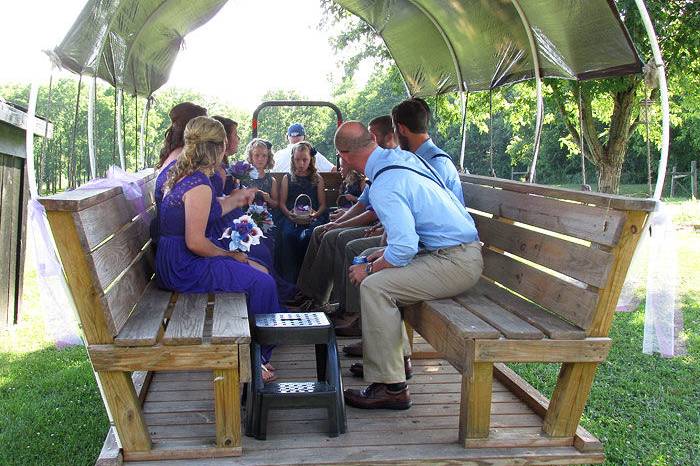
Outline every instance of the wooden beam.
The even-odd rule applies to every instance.
[[[549,404],[549,400],[514,371],[506,365],[501,363],[496,363],[494,366],[494,378],[505,386],[516,396],[525,403],[540,417],[545,417]],[[573,444],[580,452],[603,452],[603,447],[600,441],[586,430],[580,426],[578,426],[574,435]]]
[[[239,376],[237,368],[228,370],[214,370],[214,379],[215,412],[216,432],[216,443],[218,448],[234,448],[241,447],[241,430],[240,407]]]
[[[611,340],[607,338],[591,338],[584,340],[552,340],[548,339],[536,340],[474,340],[474,356],[476,362],[601,362],[605,360],[611,347]]]
[[[562,364],[555,389],[548,409],[544,419],[543,429],[547,434],[557,437],[574,435],[578,426],[584,408],[590,392],[597,367],[597,363],[587,362],[585,363],[566,363]]]
[[[473,362],[473,341],[467,345],[467,370],[463,373],[462,378],[459,423],[459,442],[467,449],[467,439],[482,438],[488,437],[489,431],[493,376],[493,363]]]
[[[652,199],[634,198],[611,194],[588,192],[544,185],[527,183],[508,180],[504,179],[470,174],[466,175],[462,174],[460,177],[462,181],[477,184],[496,187],[506,190],[517,192],[527,193],[590,204],[621,210],[643,210],[649,212],[656,210],[657,201]]]
[[[628,270],[638,243],[642,235],[648,216],[648,212],[629,212],[627,220],[624,224],[619,242],[611,251],[614,256],[608,280],[605,286],[599,290],[598,300],[593,314],[591,323],[587,330],[588,336],[603,337],[608,335],[619,297],[627,275]]]
[[[106,344],[112,342],[113,335],[109,328],[114,328],[114,324],[111,320],[111,316],[106,308],[102,293],[97,284],[97,278],[81,245],[81,236],[77,229],[72,212],[47,211],[47,213],[52,232],[55,239],[68,284],[75,304],[86,339],[89,344]]]
[[[134,386],[128,373],[116,371],[101,371],[96,368],[98,378],[101,383],[102,391],[111,413],[122,446],[125,451],[147,451],[151,449],[151,442],[149,433]]]
[[[120,347],[113,345],[88,345],[88,351],[95,370],[101,371],[174,370],[232,369],[238,367],[238,345],[214,345],[204,344],[191,346],[187,345],[171,346],[159,344],[152,347]]]

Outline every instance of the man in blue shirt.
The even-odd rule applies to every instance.
[[[452,160],[444,151],[434,144],[428,133],[428,127],[430,115],[429,107],[423,99],[417,98],[412,98],[403,101],[392,109],[392,118],[395,132],[401,149],[415,153],[433,167],[449,190],[453,192],[459,201],[463,202],[463,192],[458,172]]]
[[[429,300],[451,297],[466,291],[478,281],[483,265],[480,245],[474,223],[463,204],[446,186],[434,169],[410,152],[398,149],[389,150],[378,147],[364,126],[358,122],[346,122],[335,133],[335,146],[344,164],[365,174],[372,184],[369,194],[371,203],[384,227],[387,237],[387,246],[368,257],[369,263],[350,266],[349,276],[353,283],[360,286],[363,344],[363,365],[364,379],[371,384],[363,390],[345,390],[345,400],[349,405],[361,408],[407,409],[412,404],[406,383],[402,344],[402,321],[398,306]]]

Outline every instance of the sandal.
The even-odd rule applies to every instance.
[[[269,369],[264,365],[261,365],[261,374],[263,382],[264,383],[270,383],[276,380],[277,380],[277,378],[274,372]]]

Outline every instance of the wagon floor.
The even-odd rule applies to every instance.
[[[336,438],[328,438],[325,411],[316,409],[274,411],[270,413],[266,442],[243,436],[243,456],[232,458],[130,462],[124,464],[147,466],[185,464],[209,465],[312,464],[444,463],[513,464],[573,464],[602,462],[604,458],[601,444],[583,430],[584,439],[578,438],[574,448],[574,437],[552,438],[542,434],[542,417],[498,380],[494,381],[491,411],[491,432],[488,439],[471,440],[471,448],[466,449],[457,444],[461,377],[446,361],[438,359],[414,360],[414,376],[409,383],[413,405],[408,411],[364,410],[347,407],[348,432]],[[210,372],[160,372],[153,375],[144,403],[144,412],[155,447],[196,446],[214,443],[215,435],[212,377]],[[315,373],[313,346],[303,347],[285,346],[276,348],[272,362],[276,367],[279,380],[312,380]],[[348,367],[355,360],[340,356],[345,387],[361,387],[364,381],[349,376]],[[340,340],[339,346],[350,343],[355,340]],[[431,350],[422,343],[418,349]]]

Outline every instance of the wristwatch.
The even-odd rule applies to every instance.
[[[365,269],[366,273],[368,276],[372,274],[373,272],[373,262],[368,262]]]

